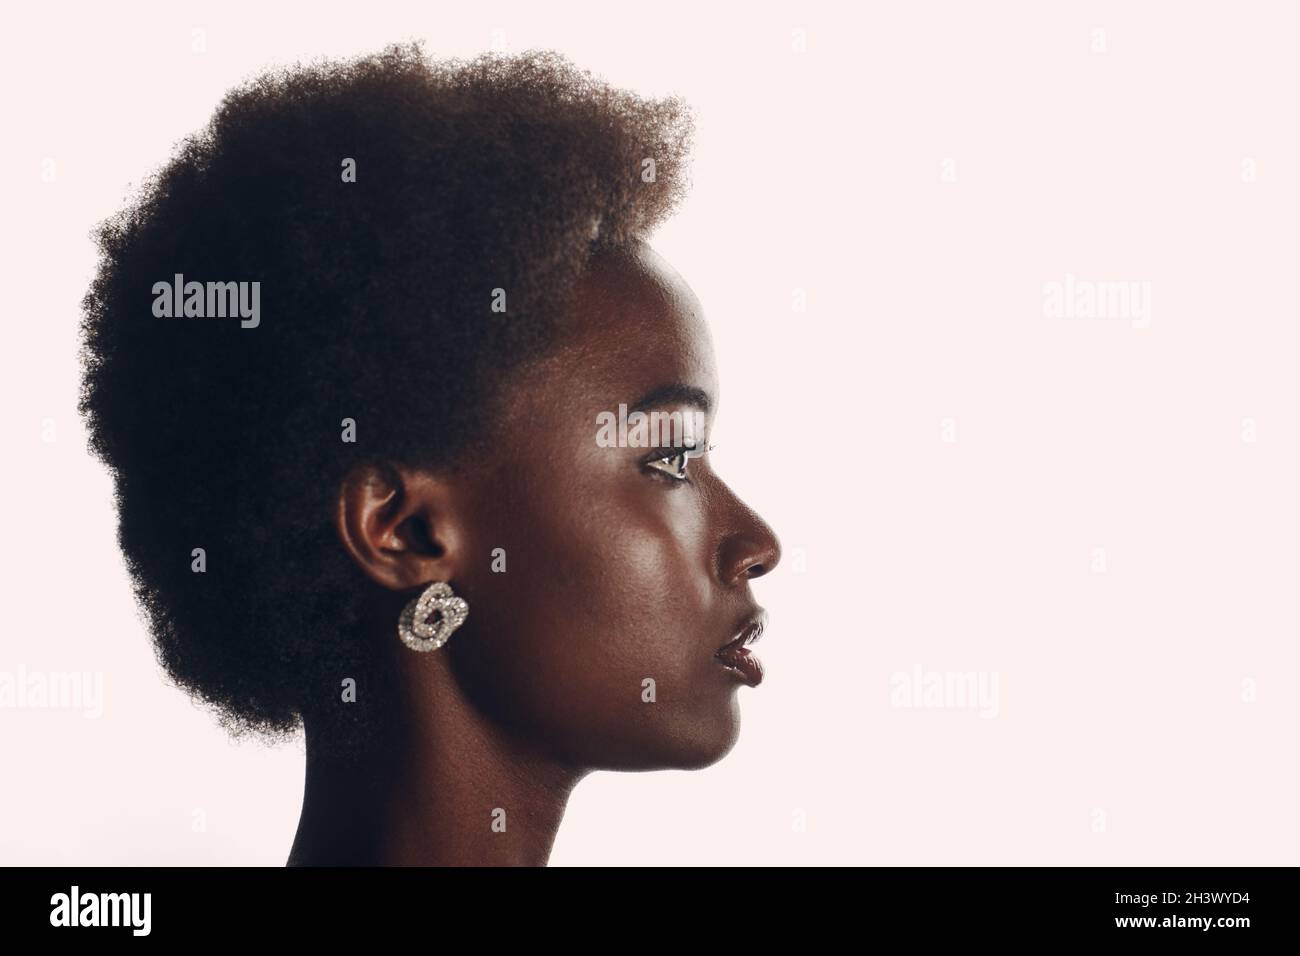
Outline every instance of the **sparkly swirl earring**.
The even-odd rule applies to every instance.
[[[468,606],[465,600],[455,595],[450,586],[444,582],[434,582],[405,606],[399,618],[398,633],[403,643],[412,650],[424,652],[437,649],[447,642],[453,632],[463,624],[468,615]],[[430,623],[430,618],[435,615],[439,616],[436,623]]]

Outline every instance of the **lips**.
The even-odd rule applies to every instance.
[[[751,653],[749,646],[760,640],[766,625],[766,613],[760,610],[743,624],[738,634],[715,653],[715,657],[724,667],[750,686],[756,686],[762,681],[764,673],[761,661]]]

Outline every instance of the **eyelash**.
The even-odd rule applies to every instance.
[[[715,444],[710,444],[702,448],[682,448],[666,456],[649,458],[644,463],[646,468],[654,474],[676,485],[692,483],[686,473],[686,464],[690,459],[700,457],[716,448]],[[684,458],[679,474],[672,471],[666,471],[655,466],[662,463],[669,463],[679,458]]]

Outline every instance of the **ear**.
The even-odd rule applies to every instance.
[[[340,486],[336,514],[336,529],[345,548],[366,576],[381,587],[397,592],[455,578],[464,561],[463,537],[454,504],[456,495],[450,482],[430,471],[388,464],[364,464],[350,471]]]

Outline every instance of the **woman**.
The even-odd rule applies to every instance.
[[[710,469],[706,452],[719,390],[708,331],[690,287],[645,241],[682,198],[692,119],[677,98],[648,101],[603,85],[553,53],[432,63],[415,44],[346,63],[315,64],[259,78],[228,95],[206,130],[187,141],[129,209],[100,227],[101,267],[85,303],[83,401],[94,449],[116,475],[121,544],[165,670],[236,734],[306,735],[306,797],[289,864],[545,864],[571,788],[592,769],[702,768],[722,758],[738,739],[737,689],[762,677],[748,648],[764,624],[748,583],[780,560],[776,536]]]

